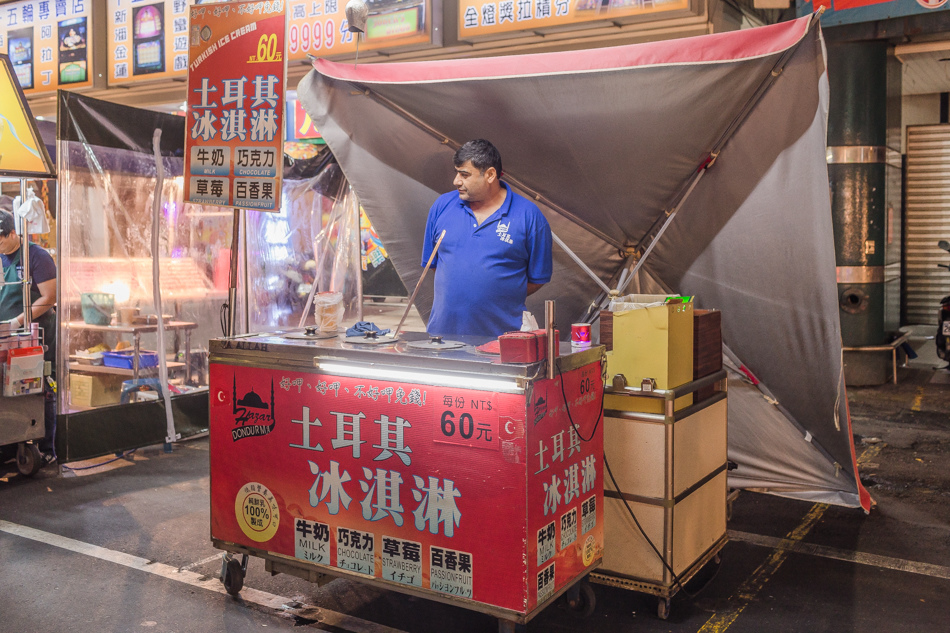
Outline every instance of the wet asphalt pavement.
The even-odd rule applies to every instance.
[[[320,587],[290,576],[267,574],[262,561],[251,559],[241,600],[225,595],[218,579],[220,553],[209,544],[208,441],[200,439],[179,444],[171,454],[157,447],[137,451],[127,459],[86,471],[43,471],[31,480],[18,476],[11,462],[0,467],[0,631],[138,631],[150,633],[310,629],[380,633],[385,631],[487,633],[499,629],[493,618],[450,606],[377,590],[353,581],[337,580]],[[656,598],[596,584],[597,605],[592,616],[581,619],[559,604],[549,608],[527,626],[529,632],[835,632],[949,631],[950,599],[950,373],[924,369],[902,369],[900,384],[848,391],[863,481],[878,504],[871,513],[744,492],[736,499],[721,564],[708,567],[682,592],[674,598],[668,621],[656,618]]]

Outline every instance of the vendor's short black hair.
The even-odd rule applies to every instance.
[[[15,220],[13,214],[7,211],[0,209],[0,237],[5,237],[10,233],[15,231]]]
[[[454,166],[459,167],[467,161],[471,161],[472,165],[482,173],[490,167],[494,167],[499,177],[502,175],[502,160],[499,152],[491,142],[483,139],[475,139],[467,142],[458,149],[454,156]]]

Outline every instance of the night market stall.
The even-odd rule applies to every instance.
[[[319,60],[298,87],[298,96],[322,133],[380,235],[407,287],[416,283],[427,209],[439,194],[450,188],[452,155],[462,141],[479,137],[494,139],[505,158],[505,180],[541,207],[559,239],[553,280],[529,299],[528,308],[538,312],[544,300],[557,298],[560,319],[596,321],[611,289],[696,296],[697,307],[720,308],[725,357],[730,376],[729,459],[738,466],[728,474],[730,486],[869,510],[870,498],[859,481],[845,394],[825,147],[828,85],[818,19],[812,16],[772,26],[687,39],[540,55],[396,64],[351,65]],[[433,296],[424,288],[416,299],[421,313],[427,317]]]

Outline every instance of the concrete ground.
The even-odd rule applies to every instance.
[[[219,580],[220,554],[209,545],[208,448],[207,438],[178,444],[170,454],[158,447],[140,450],[128,458],[85,470],[43,471],[31,480],[18,476],[12,463],[0,465],[0,632],[46,631],[189,632],[288,630],[302,626],[318,630],[381,633],[386,631],[486,633],[498,630],[493,618],[340,580],[319,587],[287,575],[269,576],[261,560],[251,560],[240,600],[225,595]],[[676,595],[668,621],[657,619],[654,597],[595,585],[597,604],[592,616],[582,620],[558,605],[549,608],[527,626],[528,632],[836,632],[950,631],[950,374],[920,363],[900,370],[900,384],[848,391],[863,481],[878,504],[871,513],[744,492],[735,500],[721,566],[705,570],[687,589],[696,596]]]

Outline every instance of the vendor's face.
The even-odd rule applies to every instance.
[[[12,231],[6,235],[0,235],[0,254],[9,255],[16,252],[20,245],[20,239],[14,231]]]
[[[490,199],[490,185],[498,179],[494,167],[489,167],[483,172],[474,167],[471,161],[467,161],[460,166],[456,167],[456,176],[452,184],[457,187],[461,200],[472,202],[481,202]]]

